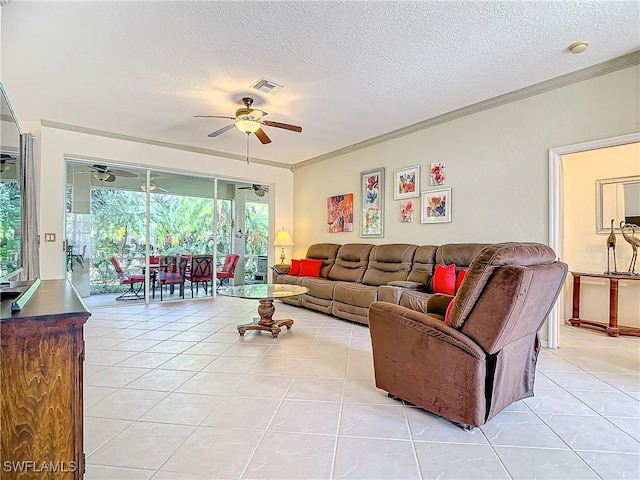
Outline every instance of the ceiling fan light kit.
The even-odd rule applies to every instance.
[[[261,124],[259,122],[252,120],[247,120],[243,119],[235,122],[235,126],[241,131],[248,134],[257,132],[261,128]]]
[[[237,109],[235,113],[235,117],[214,115],[197,115],[194,117],[205,118],[220,118],[233,120],[233,123],[208,134],[209,137],[216,137],[230,130],[235,126],[239,130],[248,135],[255,134],[262,144],[266,144],[271,143],[271,140],[261,127],[265,126],[279,128],[296,132],[302,132],[302,127],[278,122],[274,122],[262,119],[269,114],[261,110],[252,108],[253,98],[249,97],[242,97],[242,103],[245,107]]]
[[[94,178],[95,178],[100,181],[104,181],[108,180],[111,175],[109,173],[105,172],[98,172],[93,174]]]

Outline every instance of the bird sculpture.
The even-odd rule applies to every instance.
[[[610,274],[617,273],[616,256],[615,247],[616,249],[616,237],[614,229],[614,219],[611,219],[611,230],[606,242],[607,246],[607,271],[603,273],[607,274],[606,275]],[[614,269],[615,270],[611,271],[610,266],[610,250],[613,250],[613,255]]]
[[[620,224],[621,231],[624,238],[631,246],[632,250],[632,256],[628,271],[629,275],[639,275],[635,270],[638,248],[640,245],[640,239],[635,237],[635,229],[638,228],[640,229],[637,225],[633,224],[626,223],[625,221],[621,221]],[[624,229],[630,228],[632,232],[629,236]]]

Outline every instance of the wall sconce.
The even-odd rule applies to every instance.
[[[284,264],[285,257],[284,246],[293,246],[293,242],[291,236],[289,232],[283,228],[281,231],[277,232],[273,245],[277,247],[278,246],[282,247],[280,259],[281,259],[281,264]]]

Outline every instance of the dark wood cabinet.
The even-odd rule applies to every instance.
[[[20,312],[11,312],[10,301],[3,300],[0,321],[0,478],[4,480],[41,479],[82,479],[84,471],[83,436],[83,367],[84,353],[83,326],[90,314],[71,285],[65,280],[49,280],[42,282],[33,296]]]

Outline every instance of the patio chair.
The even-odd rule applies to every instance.
[[[141,274],[129,275],[124,272],[118,259],[114,255],[110,259],[111,263],[118,274],[120,285],[129,285],[130,289],[115,299],[118,300],[127,300],[142,299],[145,297],[140,294],[145,282],[145,275]]]
[[[239,255],[235,254],[228,254],[225,258],[224,264],[220,270],[216,272],[216,277],[219,281],[216,292],[224,285],[229,285],[228,280],[234,277],[234,272],[237,264],[239,260]]]
[[[176,258],[175,266],[175,270],[170,269],[166,270],[161,270],[157,272],[155,279],[159,284],[160,296],[160,300],[163,301],[163,287],[170,286],[170,293],[173,293],[176,284],[179,286],[179,294],[182,299],[184,299],[184,290],[185,276],[190,257],[186,256],[180,256]],[[152,294],[152,298],[155,298],[155,287]]]
[[[190,281],[192,297],[194,299],[193,287],[195,282],[196,288],[196,292],[198,292],[200,283],[203,283],[205,294],[208,294],[208,283],[213,282],[212,257],[211,255],[198,255],[192,257],[190,264],[190,268],[186,273],[185,279]]]

